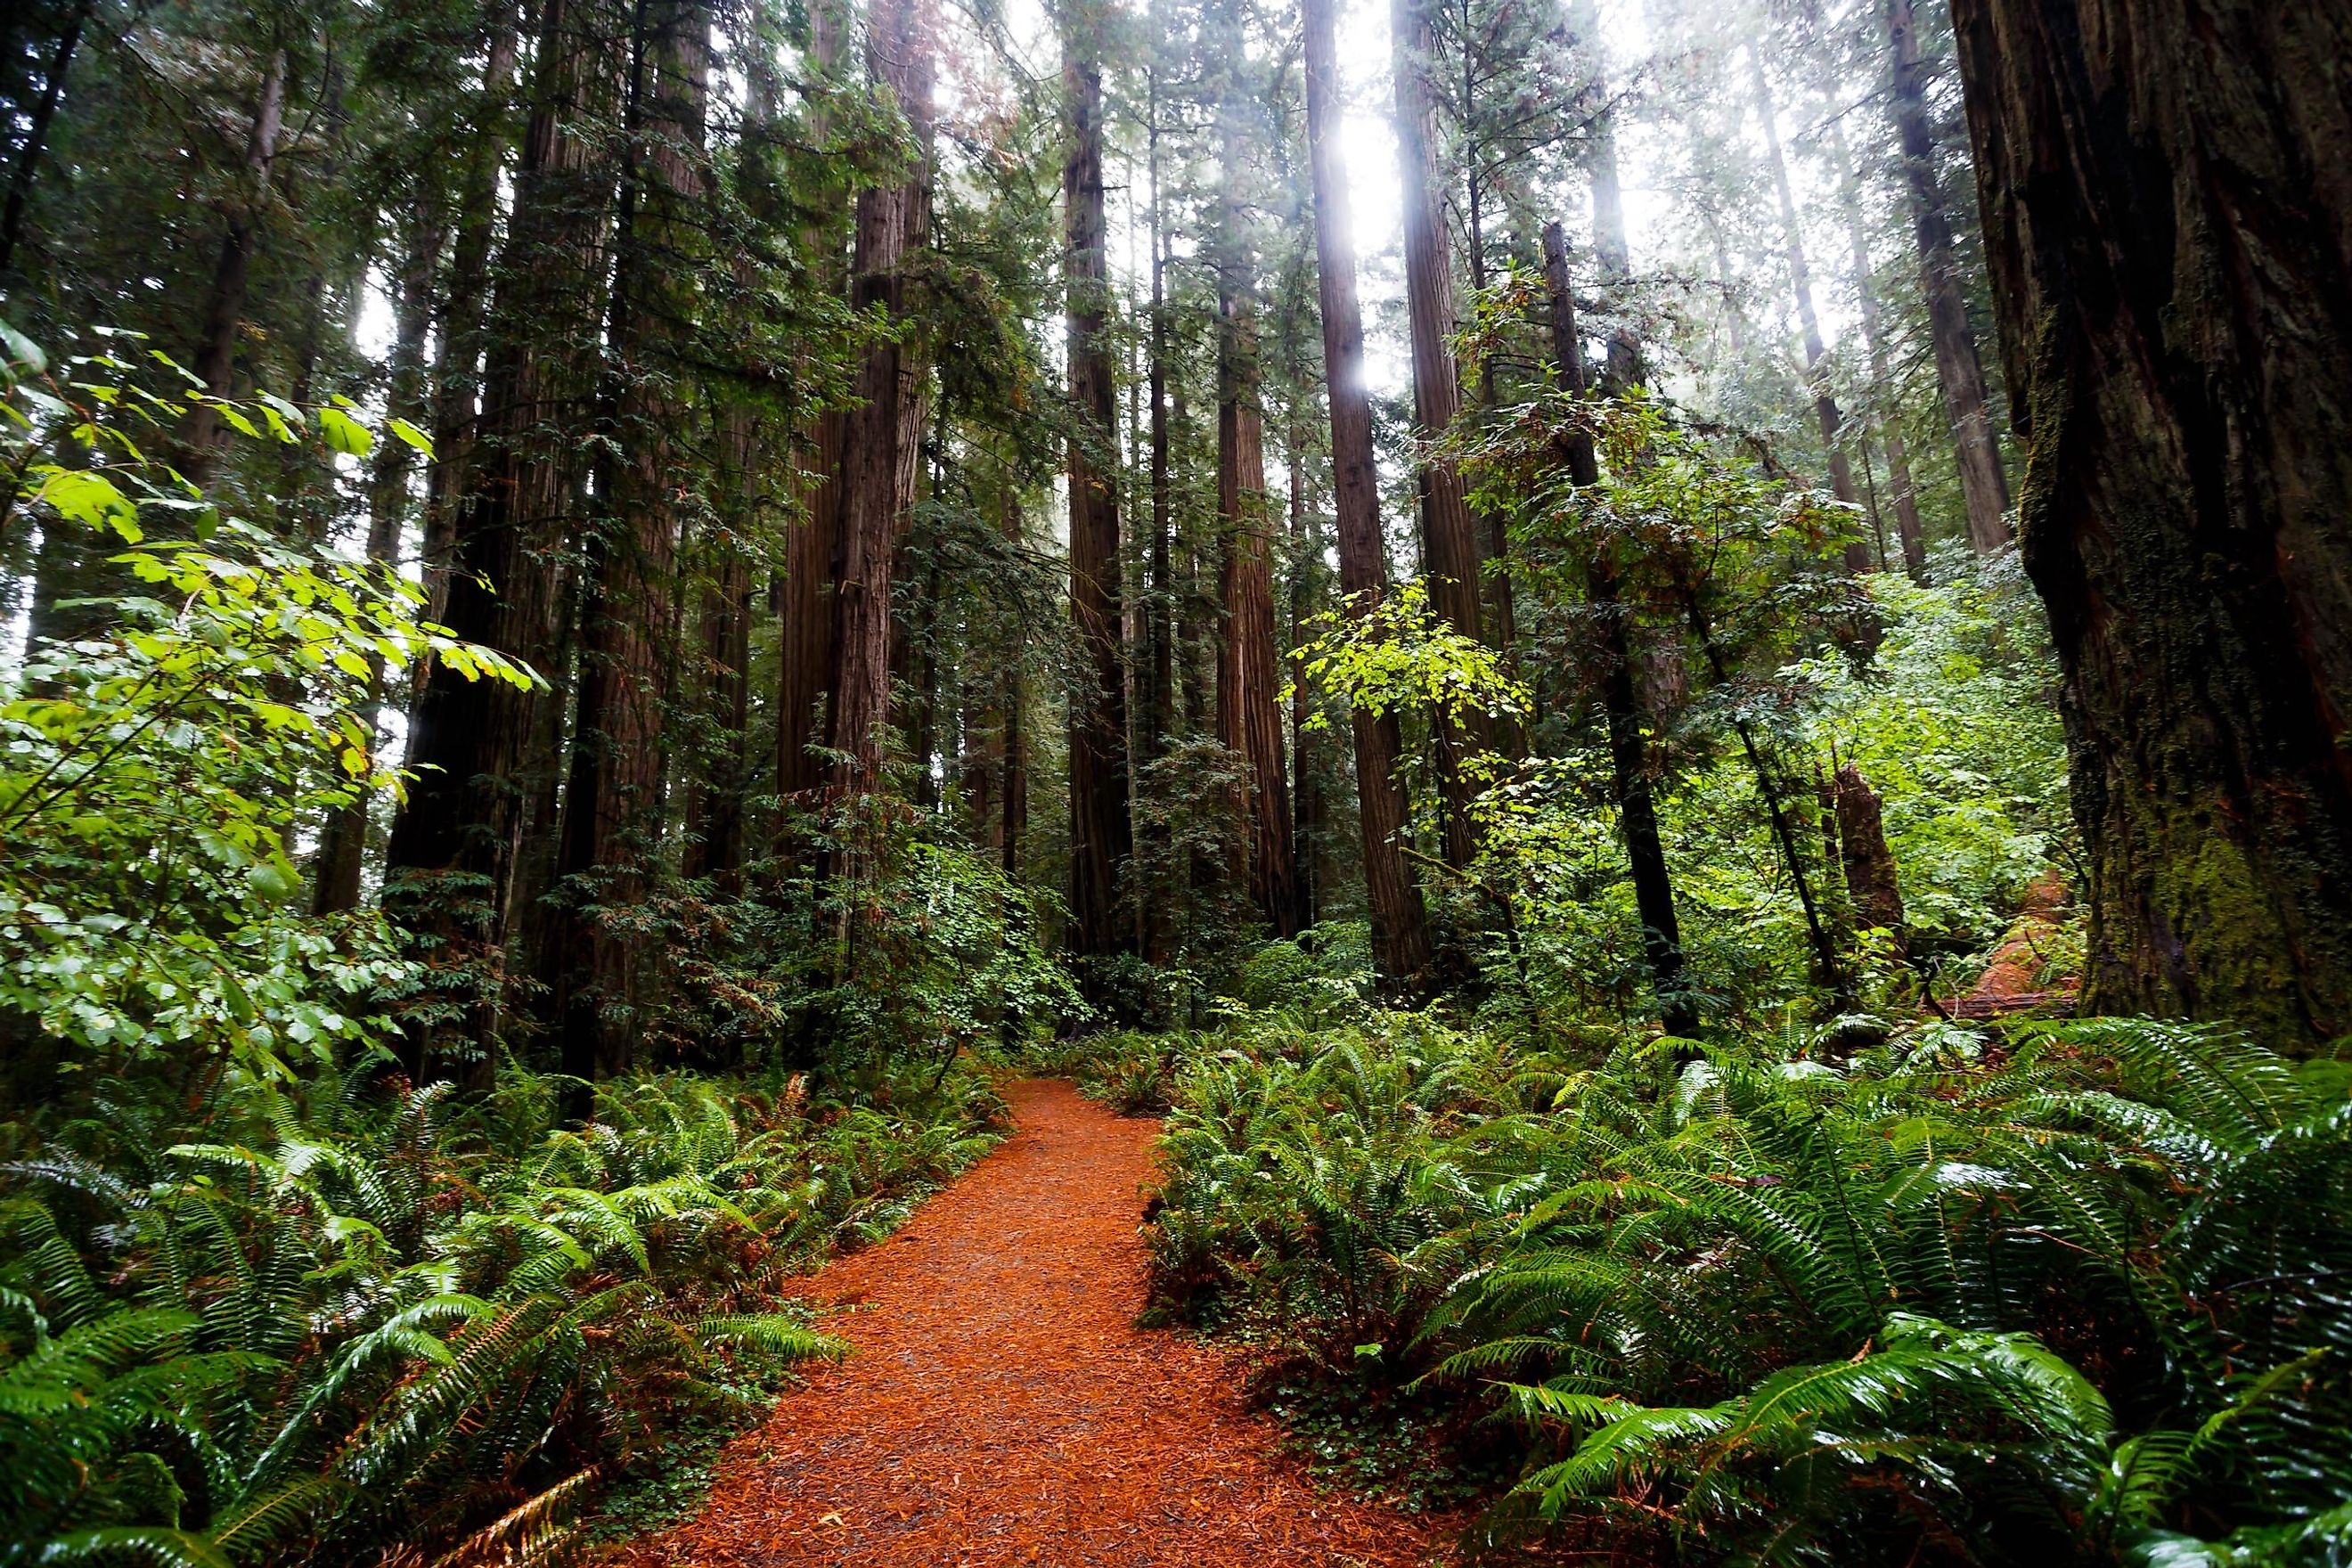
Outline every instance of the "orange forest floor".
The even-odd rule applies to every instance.
[[[1235,1357],[1174,1334],[1134,1326],[1146,1298],[1145,1253],[1136,1231],[1158,1123],[1118,1118],[1057,1081],[1009,1085],[1015,1134],[882,1246],[834,1263],[808,1283],[810,1299],[849,1308],[824,1324],[853,1341],[854,1355],[782,1400],[768,1424],[730,1447],[700,1517],[616,1554],[628,1568],[824,1564],[846,1568],[940,1568],[1022,1563],[1181,1568],[1416,1568],[1444,1560],[1452,1528],[1321,1491],[1278,1449],[1279,1433],[1244,1407]]]

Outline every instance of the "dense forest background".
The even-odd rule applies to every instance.
[[[583,1516],[839,1344],[778,1296],[781,1278],[887,1229],[1002,1130],[992,1072],[1046,1068],[1168,1122],[1169,1184],[1150,1225],[1160,1315],[1278,1352],[1299,1420],[1400,1422],[1395,1474],[1474,1476],[1490,1542],[1786,1562],[2334,1562],[2346,1548],[2352,865],[2342,531],[2351,302],[2343,18],[2203,0],[1500,0],[942,6],[932,0],[451,0],[400,5],[30,0],[0,22],[0,268],[10,485],[0,496],[0,1561],[534,1561],[579,1549]]]

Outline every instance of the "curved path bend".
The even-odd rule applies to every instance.
[[[852,1340],[855,1354],[784,1397],[767,1424],[727,1450],[718,1484],[698,1519],[625,1551],[631,1568],[978,1568],[1004,1563],[1077,1568],[1419,1568],[1446,1561],[1441,1526],[1318,1490],[1277,1448],[1277,1433],[1244,1407],[1234,1360],[1221,1351],[1133,1323],[1145,1300],[1145,1257],[1136,1228],[1158,1124],[1116,1117],[1061,1082],[1028,1081],[1008,1086],[1015,1133],[882,1245],[833,1263],[807,1283],[810,1299],[848,1308],[824,1325]]]

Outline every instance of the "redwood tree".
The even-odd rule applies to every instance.
[[[695,0],[641,7],[625,124],[632,138],[607,328],[609,364],[595,489],[604,509],[588,531],[583,640],[573,735],[557,863],[556,912],[543,957],[550,982],[549,1008],[563,1071],[575,1077],[607,1076],[629,1068],[641,1012],[644,955],[613,910],[640,903],[658,869],[666,685],[682,450],[683,409],[671,389],[680,332],[692,320],[691,237],[708,186],[701,153],[708,91],[709,11]]]
[[[1094,0],[1066,0],[1060,12],[1069,141],[1064,179],[1069,394],[1076,426],[1068,445],[1070,597],[1082,655],[1082,689],[1073,696],[1070,718],[1071,907],[1076,949],[1084,954],[1110,954],[1134,945],[1134,921],[1122,917],[1118,881],[1132,851],[1117,495],[1114,362],[1107,325],[1108,293],[1104,211],[1100,21]]]
[[[465,504],[454,510],[443,621],[457,637],[501,649],[547,673],[553,639],[554,557],[578,477],[576,445],[594,398],[593,345],[604,273],[597,243],[609,207],[586,120],[598,110],[607,71],[605,20],[582,0],[549,0],[541,11],[530,107],[491,320],[480,418],[466,454]],[[486,1063],[497,1020],[496,965],[523,822],[522,771],[530,760],[539,697],[432,667],[412,709],[407,762],[415,773],[387,849],[386,908],[432,945],[465,1016],[460,1026],[422,1025],[411,1037],[411,1070],[430,1075],[451,1070],[441,1052],[459,1043],[476,1066]]]
[[[1332,428],[1332,461],[1342,590],[1355,614],[1371,614],[1386,586],[1369,394],[1364,378],[1362,329],[1341,128],[1331,0],[1302,0],[1305,78],[1327,383]],[[1375,958],[1384,977],[1393,985],[1413,987],[1423,983],[1431,957],[1422,896],[1403,854],[1409,804],[1395,773],[1402,744],[1393,713],[1378,717],[1360,708],[1352,719],[1366,886]]]
[[[2265,0],[1956,0],[1954,10],[2006,372],[2027,460],[2019,538],[2026,567],[2047,605],[2061,664],[2091,908],[2087,1001],[2095,1007],[2241,1019],[2280,1046],[2309,1046],[2352,1031],[2352,109],[2342,73],[2352,54],[2352,13],[2340,5],[2273,5]]]
[[[1455,321],[1452,252],[1434,163],[1436,92],[1430,75],[1435,41],[1429,0],[1392,0],[1391,26],[1394,117],[1403,201],[1404,249],[1415,424],[1424,443],[1446,434],[1460,411],[1459,371],[1451,345]],[[1452,461],[1433,457],[1421,461],[1418,473],[1424,575],[1432,606],[1454,629],[1475,641],[1481,637],[1483,551],[1458,472]],[[1480,741],[1475,724],[1442,718],[1438,721],[1442,781],[1445,800],[1445,859],[1456,868],[1467,865],[1475,851],[1470,812],[1475,793],[1463,765]]]
[[[842,757],[832,780],[836,788],[865,792],[877,784],[891,687],[891,583],[896,538],[912,504],[919,433],[920,358],[914,344],[891,338],[868,346],[854,378],[857,403],[848,415],[844,434],[843,484],[828,742]],[[879,0],[868,16],[868,69],[906,117],[915,143],[916,167],[898,184],[866,188],[857,196],[850,296],[853,306],[902,319],[908,304],[908,257],[925,241],[929,215],[928,160],[931,128],[932,45],[919,0]]]
[[[1964,276],[1936,165],[1936,146],[1927,105],[1913,0],[1885,0],[1893,72],[1891,101],[1930,322],[1933,347],[1964,496],[1970,542],[1980,552],[1995,551],[2010,542],[2010,493],[1996,429],[1988,412],[1986,384],[1975,331],[1968,316]]]
[[[1256,345],[1246,287],[1234,275],[1244,263],[1236,256],[1226,271],[1221,304],[1218,497],[1222,542],[1221,585],[1226,632],[1218,660],[1218,740],[1245,762],[1248,782],[1248,878],[1254,899],[1279,936],[1295,936],[1304,924],[1297,870],[1285,741],[1281,719],[1271,571],[1272,542],[1265,483]]]

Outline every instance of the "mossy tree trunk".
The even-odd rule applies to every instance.
[[[2076,813],[2086,838],[2091,910],[2087,1003],[2094,1007],[2240,1020],[2284,1047],[2352,1031],[2352,9],[2265,0],[1955,0],[1954,11],[2006,370],[2027,460],[2019,531],[2025,565],[2047,605],[2063,669]]]

